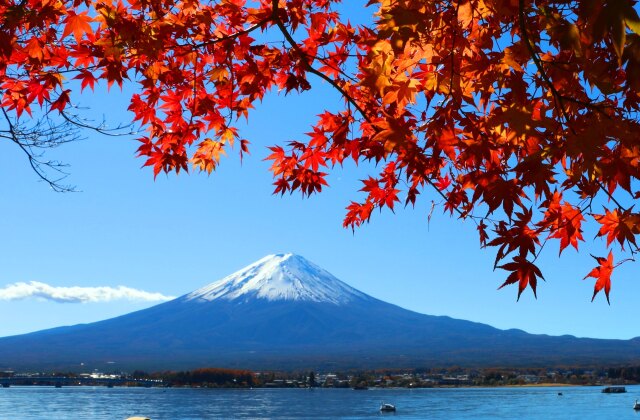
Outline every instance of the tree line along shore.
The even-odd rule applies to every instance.
[[[495,368],[473,369],[456,367],[423,369],[382,369],[366,371],[323,372],[305,371],[283,372],[256,372],[245,370],[218,368],[202,368],[184,371],[167,371],[150,373],[138,370],[130,373],[101,373],[97,372],[87,373],[56,372],[44,373],[24,373],[9,371],[0,372],[0,382],[3,386],[16,385],[78,385],[196,387],[217,388],[351,388],[358,389],[396,387],[413,388],[443,387],[502,386],[628,385],[640,383],[640,366],[585,368],[567,367],[549,369],[541,368]]]

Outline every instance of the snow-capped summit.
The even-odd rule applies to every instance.
[[[203,287],[185,296],[185,300],[199,300],[212,301],[217,299],[230,300],[244,300],[250,298],[266,299],[270,301],[279,300],[286,300],[324,302],[336,304],[345,304],[357,299],[371,299],[370,297],[339,280],[330,273],[298,255],[289,254],[281,254],[269,255],[246,267],[218,281]]]
[[[588,364],[613,365],[637,363],[640,347],[639,340],[599,340],[566,336],[531,335],[519,330],[500,330],[483,324],[413,312],[368,296],[352,288],[300,256],[283,254],[269,256],[219,281],[180,298],[122,316],[92,323],[51,329],[14,337],[0,337],[0,368],[25,371],[75,370],[83,360],[84,368],[100,370],[113,369],[113,363],[125,370],[183,370],[206,366],[223,366],[256,370],[296,370],[373,369],[391,366],[415,367],[457,365],[502,366]]]

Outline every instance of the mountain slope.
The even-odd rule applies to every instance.
[[[288,253],[267,257],[221,280],[169,302],[119,317],[90,324],[59,328],[0,339],[0,368],[56,368],[79,369],[79,365],[128,369],[180,369],[207,365],[260,369],[404,367],[449,365],[454,364],[470,366],[587,364],[602,363],[640,362],[640,340],[601,340],[528,334],[518,330],[500,330],[483,324],[415,313],[373,298],[352,288],[303,258]]]

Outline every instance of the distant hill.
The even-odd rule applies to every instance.
[[[534,335],[518,330],[500,330],[484,324],[413,312],[371,297],[347,285],[316,265],[297,255],[283,254],[268,256],[225,278],[174,300],[143,310],[100,322],[50,329],[23,335],[0,338],[0,369],[62,369],[83,370],[90,368],[117,370],[144,369],[149,370],[184,369],[202,366],[234,367],[256,369],[330,369],[391,367],[400,368],[458,365],[471,367],[492,366],[541,366],[640,363],[640,340],[605,340],[560,336]]]

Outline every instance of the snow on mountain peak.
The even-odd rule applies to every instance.
[[[339,280],[328,272],[300,256],[288,253],[282,254],[269,255],[242,269],[216,282],[212,283],[185,296],[186,300],[201,300],[210,301],[218,299],[231,300],[245,300],[253,297],[272,301],[277,300],[290,300],[324,302],[336,304],[344,304],[356,299],[368,299],[369,297]]]

